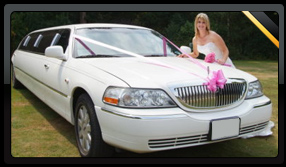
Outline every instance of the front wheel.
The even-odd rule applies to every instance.
[[[77,101],[75,111],[75,131],[77,143],[78,148],[81,156],[84,157],[106,157],[111,156],[114,152],[114,148],[108,145],[103,141],[101,131],[95,111],[93,102],[92,101],[88,94],[84,94],[80,95]]]

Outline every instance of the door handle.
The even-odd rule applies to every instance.
[[[44,67],[47,69],[49,69],[49,65],[45,64],[44,63]]]

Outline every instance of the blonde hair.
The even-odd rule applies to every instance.
[[[196,26],[194,26],[195,32],[195,36],[198,36],[199,34],[199,32],[197,28],[197,23],[199,19],[202,19],[206,24],[206,30],[208,34],[210,31],[210,22],[208,16],[204,13],[200,13],[196,16],[194,25]]]

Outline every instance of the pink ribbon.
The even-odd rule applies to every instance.
[[[211,72],[213,73],[212,77],[210,77],[204,78],[194,73],[189,72],[189,71],[163,63],[156,60],[150,59],[138,54],[128,51],[109,45],[101,42],[84,37],[78,35],[74,35],[74,38],[82,44],[91,54],[95,54],[95,53],[91,51],[91,49],[87,47],[82,40],[93,43],[93,44],[102,46],[103,47],[118,51],[135,57],[145,60],[150,64],[152,64],[157,65],[162,67],[174,69],[179,71],[188,73],[194,75],[203,79],[207,81],[206,83],[203,83],[203,85],[207,85],[207,87],[210,91],[214,92],[218,89],[216,88],[219,87],[223,89],[226,82],[226,80],[223,74],[222,70],[215,71]],[[190,54],[186,53],[170,41],[167,38],[163,37],[163,42],[165,46],[167,41],[189,58],[189,60],[204,69],[209,73],[209,68],[206,67],[197,60],[189,55]],[[166,54],[165,52],[164,55]]]
[[[90,52],[91,55],[96,55],[83,41],[78,38],[74,38],[89,52]]]
[[[207,70],[207,68],[202,64],[194,58],[192,57],[187,53],[182,50],[172,42],[165,37],[162,38],[166,40],[171,44],[177,49],[181,52],[183,53],[183,55],[187,56],[189,59],[191,61],[202,68],[203,69]]]
[[[211,72],[214,74],[210,77],[207,77],[207,82],[203,83],[203,85],[207,85],[207,89],[211,91],[212,92],[216,92],[216,91],[218,87],[222,89],[223,89],[225,84],[226,84],[227,79],[225,78],[222,70],[217,70],[219,71],[215,71]],[[202,64],[194,58],[192,57],[187,53],[186,53],[165,37],[162,38],[164,38],[176,48],[179,50],[186,56],[194,63],[199,66],[203,69],[204,69],[209,72],[209,68],[207,68]],[[216,54],[212,53],[208,56],[210,56],[210,61],[214,61],[215,59],[215,55]],[[223,64],[226,65],[228,64]]]
[[[208,82],[207,82],[202,85],[207,85],[208,90],[210,90],[212,92],[216,92],[218,87],[222,89],[223,89],[225,84],[226,84],[226,78],[225,78],[223,73],[222,70],[217,70],[219,71],[214,71],[213,70],[212,77],[208,77]]]
[[[232,65],[225,63],[223,64],[222,65],[230,67],[232,67]],[[218,60],[215,61],[218,63]]]
[[[163,63],[149,62],[145,62],[143,63],[150,64],[166,68],[173,69],[177,70],[178,71],[190,74],[200,78],[207,81],[209,80],[205,78],[194,73],[190,72],[186,70],[184,70],[180,68],[174,67],[173,65],[173,67],[169,65],[161,64]]]

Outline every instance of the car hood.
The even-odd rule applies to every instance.
[[[117,77],[126,82],[130,87],[147,88],[160,88],[167,87],[171,84],[175,84],[189,82],[194,83],[201,84],[205,82],[208,75],[207,70],[205,70],[201,67],[186,58],[168,57],[156,57],[148,58],[144,60],[136,58],[127,57],[125,58],[100,58],[80,59],[86,64],[97,68]],[[249,82],[257,79],[251,75],[240,70],[216,64],[205,63],[204,61],[198,59],[205,67],[209,66],[210,71],[222,70],[226,78],[242,78]],[[149,63],[152,62],[160,62],[169,66],[160,65],[156,63]],[[174,68],[169,68],[168,66],[176,67]]]

